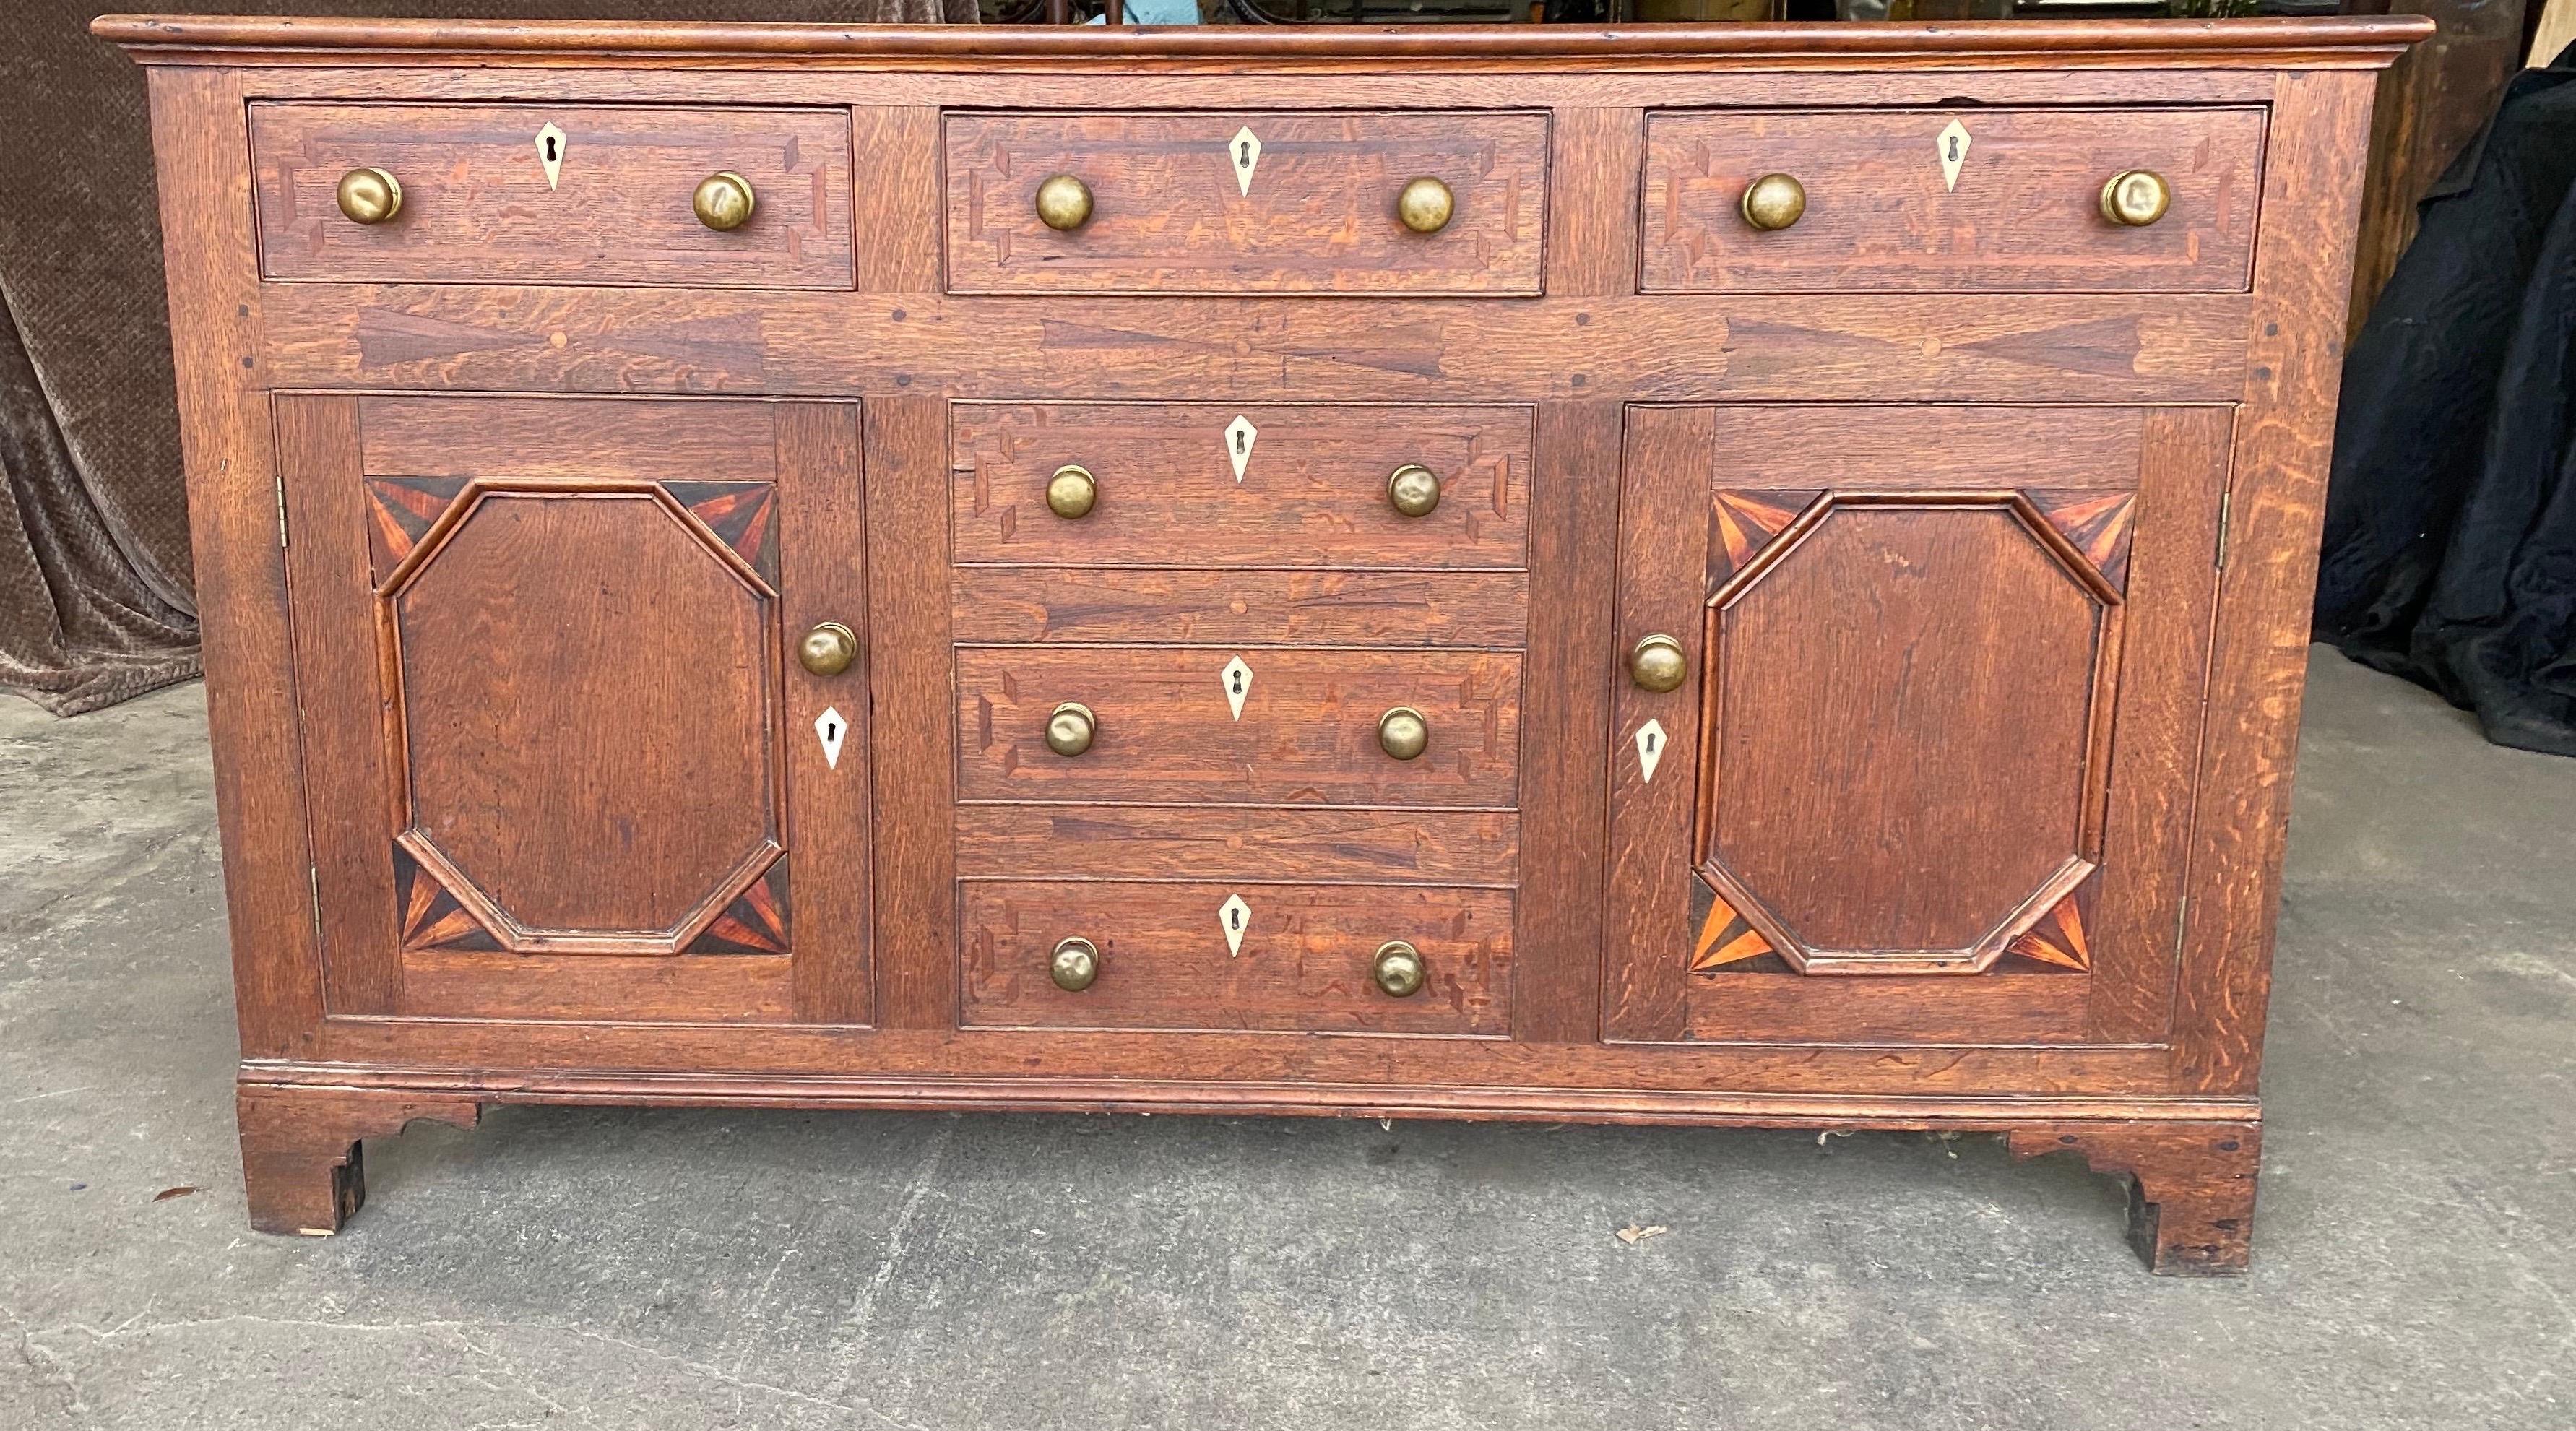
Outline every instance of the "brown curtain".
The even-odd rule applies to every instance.
[[[103,4],[96,0],[0,0],[0,476],[0,685],[63,715],[98,708],[197,674],[196,623],[145,94],[141,70],[85,31],[93,16],[110,10],[459,18],[673,19],[868,23],[973,23],[976,0],[231,0],[227,3]]]

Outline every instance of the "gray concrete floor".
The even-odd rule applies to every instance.
[[[425,1126],[368,1148],[372,1204],[337,1240],[270,1239],[246,1232],[230,1105],[230,994],[199,691],[190,687],[67,723],[0,696],[0,1391],[0,1428],[867,1427],[2038,1427],[2570,1427],[2576,1417],[2576,762],[2500,750],[2425,693],[2319,654],[2309,706],[2264,1090],[2269,1120],[2254,1273],[2234,1282],[2149,1279],[2122,1244],[2120,1191],[2063,1157],[2010,1166],[1993,1140],[1359,1122],[497,1109],[475,1134]],[[1632,1248],[1612,1235],[1634,1222],[1671,1229]]]

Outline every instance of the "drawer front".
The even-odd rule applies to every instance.
[[[1649,116],[1641,213],[1642,287],[1650,292],[2154,290],[2239,291],[2249,284],[2265,125],[2259,109],[2174,108],[2108,111],[1983,109],[1807,112],[1665,112]],[[2170,189],[2170,209],[2142,228],[2114,223],[2101,212],[2105,181],[2132,169],[2153,171]],[[1791,175],[1805,190],[1805,210],[1786,228],[1758,230],[1741,210],[1748,186],[1770,173]]]
[[[1514,898],[1508,890],[1336,885],[1084,882],[969,882],[960,888],[961,990],[965,1026],[1320,1031],[1503,1036],[1508,1032]],[[1392,940],[1411,944],[1424,964],[1418,991],[1400,998],[1382,991],[1371,977],[1380,949]],[[1099,951],[1096,977],[1088,987],[1067,992],[1049,976],[1055,949],[1067,937],[1088,939]],[[1237,923],[1240,949],[1229,944],[1228,925]]]
[[[1510,808],[1515,802],[1521,660],[1506,652],[970,647],[957,651],[961,799]],[[1396,759],[1381,746],[1381,716],[1399,706],[1419,712],[1428,731],[1428,744],[1415,759]],[[1052,715],[1068,701],[1092,711],[1092,741],[1079,755],[1059,755],[1045,741]]]
[[[251,110],[262,275],[273,280],[605,284],[710,287],[847,288],[853,283],[849,117],[840,110],[261,103]],[[400,186],[401,203],[390,219],[362,225],[343,214],[335,196],[344,173],[369,166],[388,172]],[[753,214],[739,228],[720,232],[698,219],[692,200],[701,182],[718,173],[735,173],[754,191]],[[550,143],[557,155],[550,175],[544,153]]]
[[[1508,113],[1222,113],[1150,114],[954,114],[945,126],[949,289],[963,293],[1244,293],[1534,295],[1540,291],[1548,132],[1544,115]],[[1437,178],[1452,193],[1452,215],[1436,232],[1416,233],[1398,217],[1398,194],[1416,178]],[[1035,200],[1041,184],[1059,174],[1078,179],[1092,196],[1088,220],[1061,232],[1040,221]]]
[[[1447,406],[967,403],[952,409],[953,529],[957,562],[1057,566],[1255,566],[1421,569],[1519,569],[1525,564],[1532,422],[1527,408]],[[1427,468],[1440,485],[1435,507],[1409,516],[1390,499],[1390,477],[1407,464]],[[1048,484],[1069,463],[1089,473],[1094,497],[1087,514],[1068,518],[1049,510]]]

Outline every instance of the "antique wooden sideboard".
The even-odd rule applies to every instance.
[[[95,27],[149,66],[243,1045],[238,1107],[252,1221],[268,1231],[332,1231],[361,1198],[359,1140],[509,1102],[1250,1112],[1989,1131],[2132,1178],[2132,1237],[2159,1272],[2244,1266],[2259,1149],[2258,1055],[2348,268],[2376,71],[2430,28],[2421,20],[1599,29],[1027,30],[106,18]]]

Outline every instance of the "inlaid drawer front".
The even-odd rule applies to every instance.
[[[999,1027],[1315,1030],[1503,1036],[1508,1032],[1514,899],[1508,890],[1349,885],[1085,882],[969,882],[960,887],[961,989],[965,1026]]]
[[[1643,288],[1649,292],[2118,290],[2236,291],[2248,284],[2264,146],[2264,114],[2248,107],[2120,110],[1896,110],[1665,112],[1649,116],[1640,226]]]
[[[1371,293],[1534,295],[1540,291],[1548,142],[1546,117],[1527,113],[1215,112],[1139,114],[952,114],[946,125],[948,271],[951,291],[968,293]]]
[[[952,408],[953,528],[957,562],[1060,566],[1253,566],[1421,569],[1519,569],[1525,564],[1532,425],[1528,408],[1394,405],[966,404]]]
[[[959,797],[971,800],[1125,801],[1510,808],[1515,801],[1521,691],[1519,656],[1493,652],[1182,648],[969,647],[958,649]]]
[[[602,284],[846,289],[852,282],[852,191],[847,113],[825,109],[289,103],[253,104],[251,122],[262,275],[273,280]]]

